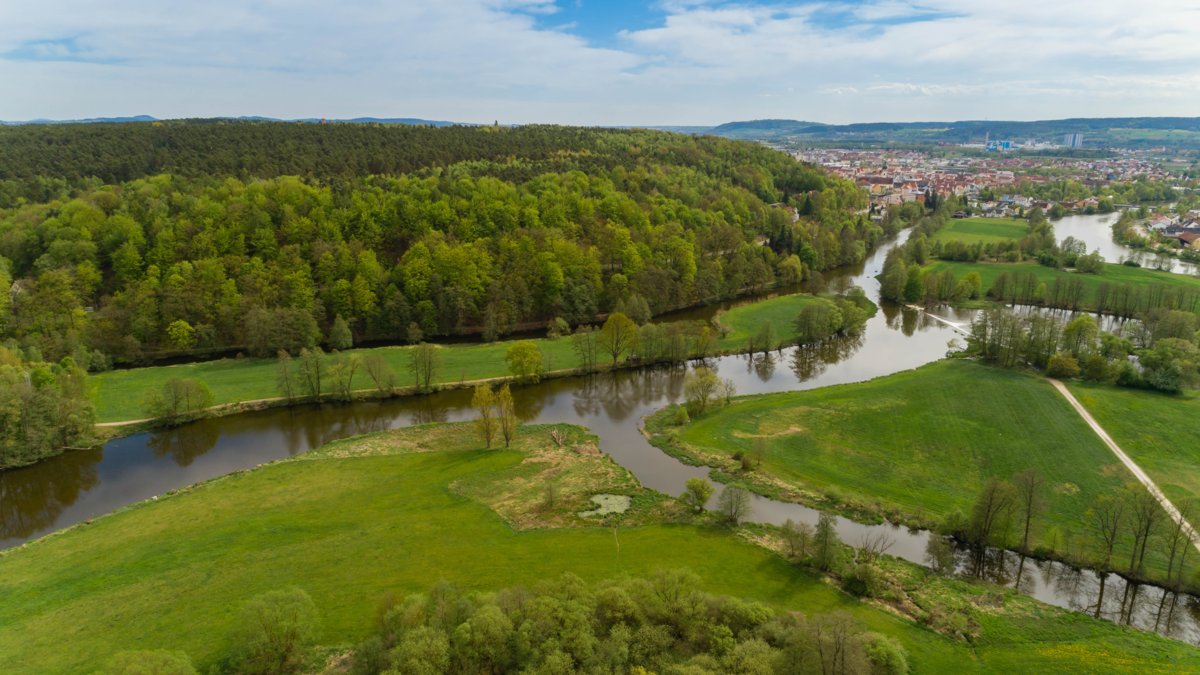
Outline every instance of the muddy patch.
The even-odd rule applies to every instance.
[[[624,513],[631,507],[631,497],[622,495],[599,494],[591,497],[591,501],[599,506],[598,508],[588,511],[579,512],[579,516],[583,517],[600,516],[604,516],[613,513]]]

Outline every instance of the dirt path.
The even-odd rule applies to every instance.
[[[1200,551],[1200,537],[1190,523],[1186,522],[1178,511],[1161,490],[1153,481],[1130,457],[1126,455],[1107,433],[1073,395],[1062,382],[1052,378],[1047,378],[1081,416],[1084,420],[1109,448],[1160,503],[1164,509],[1176,523],[1182,523],[1184,530],[1189,536],[1197,550]]]

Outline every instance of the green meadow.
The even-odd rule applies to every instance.
[[[979,273],[985,293],[1001,273],[1007,272],[1010,277],[1015,274],[1026,276],[1031,273],[1048,286],[1058,277],[1083,278],[1087,291],[1085,304],[1091,304],[1096,289],[1101,283],[1108,282],[1113,285],[1129,284],[1135,286],[1148,286],[1159,283],[1200,290],[1200,278],[1187,275],[1107,263],[1103,274],[1082,274],[1071,271],[1057,270],[1031,261],[1019,263],[998,263],[982,262],[978,263],[956,262],[936,260],[924,269],[939,273],[948,269],[959,279],[971,272]]]
[[[1188,395],[1171,395],[1153,391],[1129,389],[1078,381],[1067,381],[1067,387],[1129,457],[1151,477],[1177,506],[1190,502],[1194,511],[1193,523],[1200,518],[1200,402],[1193,393]]]
[[[274,359],[243,358],[170,366],[161,366],[111,371],[92,376],[98,423],[105,423],[146,418],[143,402],[147,393],[160,387],[169,377],[192,378],[208,384],[217,404],[264,399],[279,396],[275,383],[277,365]],[[789,295],[740,306],[723,314],[721,320],[735,330],[717,343],[720,351],[736,351],[744,348],[747,340],[755,335],[765,320],[773,320],[781,338],[792,335],[792,322],[806,304],[822,301],[808,295]],[[510,372],[504,358],[511,341],[483,344],[465,344],[443,345],[440,351],[443,361],[443,367],[437,382],[443,384],[510,376]],[[549,370],[577,369],[581,365],[568,337],[553,339],[535,339],[545,358]],[[383,347],[379,348],[347,350],[347,354],[367,355],[377,353],[384,355],[402,385],[412,386],[413,382],[408,372],[409,347]],[[354,389],[372,389],[374,385],[364,368],[355,375]],[[601,355],[600,364],[612,363]]]
[[[997,242],[1012,239],[1019,239],[1028,234],[1028,223],[1023,220],[1008,218],[969,218],[951,220],[930,238],[930,242],[955,240],[968,244]]]
[[[546,443],[546,427],[524,427],[514,450],[484,450],[468,424],[415,427],[348,439],[301,456],[221,478],[148,502],[140,503],[0,555],[0,671],[30,675],[94,672],[114,651],[163,648],[188,652],[201,673],[218,664],[228,648],[228,632],[242,604],[258,593],[295,584],[311,594],[322,616],[321,645],[350,646],[370,634],[374,609],[384,591],[423,592],[442,577],[479,591],[535,582],[570,571],[590,582],[623,574],[644,575],[659,567],[689,567],[703,577],[708,592],[755,598],[779,608],[812,614],[841,609],[852,613],[868,628],[895,637],[907,648],[913,673],[1110,672],[1182,671],[1200,669],[1200,652],[1190,646],[1046,606],[1008,593],[1004,611],[973,609],[968,585],[946,582],[966,594],[960,602],[976,615],[981,632],[971,643],[946,637],[886,610],[857,600],[730,529],[703,524],[650,524],[619,528],[619,550],[610,527],[516,527],[489,506],[491,484],[521,478],[523,458]],[[633,511],[661,509],[661,499],[635,495]],[[575,443],[584,441],[582,429],[563,426]]]
[[[1033,545],[1053,525],[1081,540],[1086,533],[1085,513],[1098,496],[1114,493],[1134,478],[1050,383],[1041,377],[962,360],[946,360],[870,381],[803,391],[742,397],[681,427],[670,426],[671,408],[659,412],[647,427],[666,433],[656,443],[672,454],[683,455],[787,498],[827,507],[837,494],[836,503],[878,503],[880,509],[938,517],[957,507],[969,514],[980,488],[992,475],[1005,480],[1026,469],[1036,468],[1048,481],[1046,514],[1033,537]],[[765,438],[770,453],[759,471],[742,472],[732,457],[735,452],[750,453],[758,438]],[[1165,562],[1147,558],[1147,564],[1165,568]]]

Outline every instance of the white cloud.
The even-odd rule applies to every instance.
[[[597,48],[578,35],[569,18],[554,20],[573,0],[344,1],[339,3],[274,0],[252,3],[217,0],[201,3],[125,0],[118,6],[86,0],[44,0],[0,5],[0,78],[9,94],[0,99],[0,119],[146,113],[161,116],[264,114],[272,116],[414,116],[471,121],[546,121],[607,124],[710,123],[761,117],[788,117],[836,122],[916,119],[1193,114],[1200,109],[1200,4],[1192,0],[1145,0],[1134,7],[1112,0],[1055,2],[1019,0],[998,4],[947,0],[855,2],[744,2],[665,0],[658,26],[619,33],[615,47]]]

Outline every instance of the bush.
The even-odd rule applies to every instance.
[[[1118,386],[1133,388],[1144,388],[1146,385],[1141,376],[1134,365],[1126,360],[1121,360],[1114,365],[1111,372],[1115,373],[1115,381]]]
[[[1047,375],[1056,378],[1071,378],[1076,376],[1080,373],[1080,368],[1077,361],[1074,357],[1059,353],[1052,356],[1049,361],[1047,368]]]
[[[863,643],[868,659],[872,665],[872,674],[877,675],[906,675],[909,671],[906,653],[902,646],[893,639],[878,633],[872,632],[866,634],[863,639]]]
[[[231,660],[237,671],[246,675],[284,675],[297,672],[303,664],[304,651],[315,642],[319,632],[319,621],[316,608],[309,595],[297,587],[265,593],[250,600],[244,607],[231,637]]]
[[[754,467],[753,461],[751,459],[748,455],[743,455],[741,458],[741,469],[744,471],[751,471]]]
[[[938,526],[938,532],[942,534],[961,538],[970,528],[970,522],[962,509],[956,506],[944,515]]]
[[[690,421],[686,406],[679,406],[676,410],[674,418],[674,424],[677,426],[684,426]]]
[[[852,566],[843,573],[842,585],[845,590],[855,595],[864,596],[873,596],[878,594],[881,574],[879,568],[869,564],[860,564],[856,566]]]
[[[1093,355],[1088,359],[1084,375],[1085,379],[1092,381],[1106,381],[1109,377],[1109,370],[1107,361],[1102,355]]]
[[[119,653],[110,660],[103,671],[103,675],[197,675],[189,658],[184,652],[161,650],[156,651],[131,651]]]

